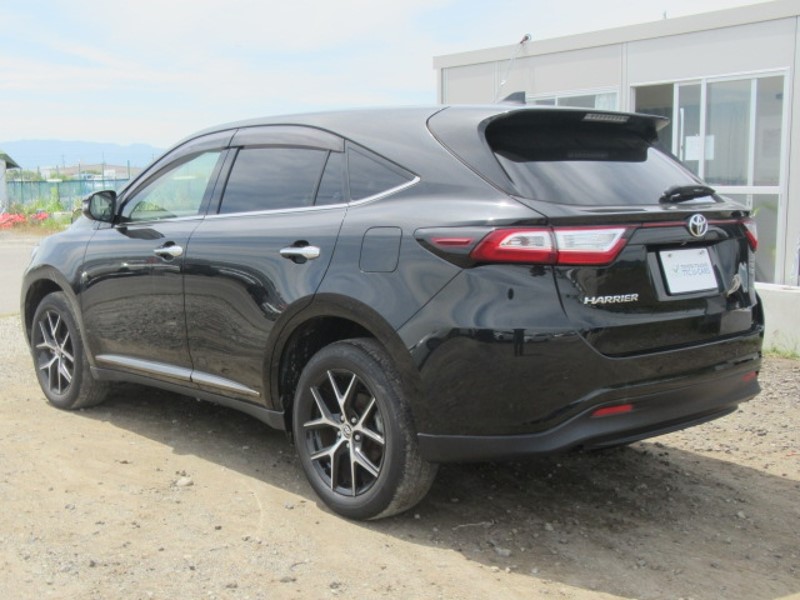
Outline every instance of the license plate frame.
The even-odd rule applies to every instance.
[[[659,251],[659,258],[667,293],[671,295],[679,295],[713,291],[718,291],[719,285],[709,250],[705,247],[696,248],[665,250]]]

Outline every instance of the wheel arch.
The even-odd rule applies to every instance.
[[[332,294],[317,294],[309,305],[290,317],[269,346],[272,350],[266,365],[269,375],[269,390],[273,408],[283,411],[287,431],[292,432],[291,416],[295,390],[303,369],[311,357],[322,348],[337,341],[358,337],[374,338],[386,351],[394,362],[405,388],[410,395],[412,410],[421,393],[421,384],[419,373],[412,360],[409,352],[396,332],[386,320],[372,308],[351,298]]]
[[[38,306],[47,295],[56,292],[62,292],[66,297],[78,326],[83,334],[84,329],[79,306],[79,302],[70,285],[57,270],[51,268],[43,267],[28,274],[25,278],[24,287],[25,292],[21,302],[21,317],[26,336],[26,340],[30,340],[33,318]]]

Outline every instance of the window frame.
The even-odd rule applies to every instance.
[[[145,182],[125,197],[121,203],[117,214],[117,218],[120,225],[125,225],[201,218],[205,215],[221,168],[226,150],[206,150],[181,156],[163,167]],[[162,180],[176,170],[202,156],[211,153],[216,153],[215,163],[211,169],[199,204],[195,213],[182,215],[178,214],[170,216],[138,219],[122,216],[131,205],[138,205],[138,200],[143,193],[147,193],[151,186]]]
[[[406,189],[414,185],[420,181],[419,176],[382,156],[375,153],[360,145],[348,141],[346,145],[346,165],[345,172],[348,202],[349,205],[358,205],[380,199]],[[356,153],[376,162],[399,176],[408,179],[403,183],[380,192],[357,200],[353,200],[350,188],[350,158],[352,153]]]
[[[229,149],[231,157],[225,173],[219,196],[216,200],[215,206],[210,208],[209,216],[222,217],[249,215],[268,213],[301,212],[316,208],[316,198],[329,156],[332,151],[326,148],[320,148],[308,145],[298,145],[286,143],[269,144],[265,143],[255,143]],[[312,203],[305,206],[270,208],[232,212],[221,212],[224,204],[224,200],[236,162],[241,152],[250,149],[298,149],[322,151],[327,153],[322,163],[322,167],[317,177],[313,190]],[[330,204],[322,206],[340,206],[341,204]]]
[[[131,224],[151,223],[202,218],[206,215],[209,207],[213,202],[214,197],[218,190],[219,177],[224,171],[228,153],[228,145],[236,130],[225,130],[214,133],[193,138],[180,144],[155,161],[137,177],[119,191],[115,221],[114,226],[127,226]],[[213,151],[219,153],[216,164],[212,171],[202,200],[196,215],[171,217],[162,219],[131,221],[124,220],[120,218],[125,207],[153,182],[177,166],[202,154]]]
[[[228,155],[218,181],[218,190],[208,208],[207,218],[220,219],[234,218],[249,215],[275,214],[339,208],[349,205],[349,189],[347,185],[347,171],[346,160],[343,177],[346,195],[343,203],[320,205],[316,205],[317,193],[331,152],[343,153],[347,150],[345,138],[326,130],[312,126],[276,124],[274,125],[259,125],[239,128],[231,136]],[[328,151],[328,156],[319,175],[314,191],[314,203],[308,206],[280,208],[267,208],[256,211],[229,213],[220,213],[225,190],[237,156],[240,150],[255,147],[285,147],[304,148]]]

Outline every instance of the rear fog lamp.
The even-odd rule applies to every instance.
[[[758,376],[758,371],[752,371],[747,373],[742,376],[742,381],[745,382],[749,382],[755,380]]]
[[[633,404],[622,404],[618,405],[610,406],[599,408],[592,412],[592,417],[603,417],[617,415],[632,412],[633,408]]]

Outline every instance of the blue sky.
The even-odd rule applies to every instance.
[[[141,0],[121,2],[110,0],[53,1],[29,3],[3,1],[0,9],[0,140],[47,139],[102,141],[126,144],[140,142],[165,147],[193,132],[214,124],[258,116],[352,106],[433,103],[437,99],[432,56],[516,43],[529,31],[535,40],[661,19],[665,11],[671,18],[750,3],[755,0],[560,0],[457,1],[453,0],[291,0],[254,2],[241,0]]]

